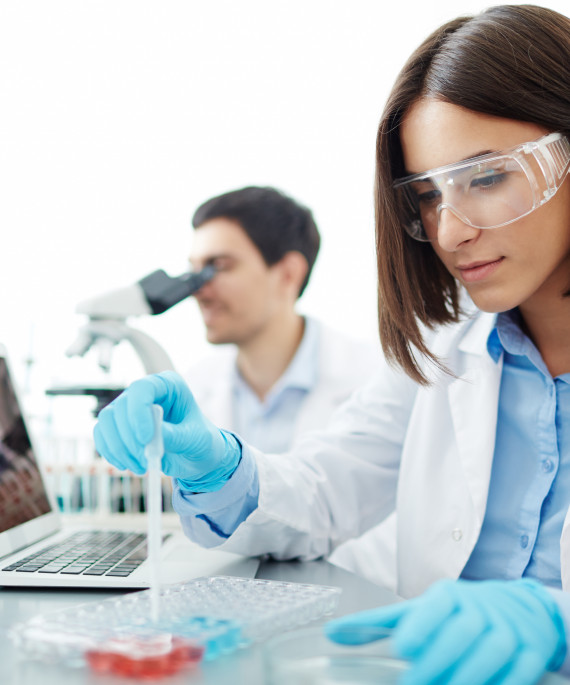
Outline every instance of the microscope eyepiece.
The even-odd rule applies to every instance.
[[[194,294],[216,274],[215,266],[208,265],[198,272],[187,272],[178,277],[170,277],[161,269],[153,272],[139,281],[140,285],[154,315],[162,313],[184,299]]]

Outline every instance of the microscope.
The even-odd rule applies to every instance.
[[[84,356],[92,347],[98,351],[98,365],[105,371],[110,370],[113,348],[122,341],[129,342],[140,359],[146,373],[150,374],[173,369],[173,364],[165,350],[150,336],[126,323],[128,317],[160,314],[195,293],[215,276],[215,268],[209,265],[199,272],[188,272],[176,277],[169,276],[161,269],[154,271],[134,284],[81,302],[76,309],[77,313],[88,315],[88,322],[80,330],[75,340],[66,351],[67,356]],[[71,386],[52,388],[45,391],[49,395],[92,395],[98,400],[94,415],[121,393],[124,388]]]

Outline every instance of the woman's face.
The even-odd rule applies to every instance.
[[[492,312],[504,311],[519,306],[524,315],[525,306],[547,306],[570,288],[570,179],[567,178],[553,198],[535,211],[502,228],[478,229],[465,224],[451,211],[444,208],[441,213],[436,236],[431,236],[433,248],[451,274],[466,288],[475,304],[482,310]],[[478,113],[441,101],[425,99],[416,102],[405,116],[401,128],[401,141],[407,174],[415,174],[490,152],[499,152],[525,142],[536,140],[549,131],[537,125]],[[427,242],[424,249],[432,249]]]

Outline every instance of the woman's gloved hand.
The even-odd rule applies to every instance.
[[[326,635],[334,641],[346,644],[360,644],[371,640],[358,638],[358,629],[391,629],[396,656],[411,660],[410,668],[401,679],[402,685],[423,685],[445,683],[449,685],[530,685],[538,682],[546,670],[557,670],[564,661],[566,650],[565,628],[558,606],[548,591],[536,581],[523,579],[514,581],[439,581],[418,598],[377,609],[357,613],[329,622],[325,627]],[[355,628],[352,638],[350,628]]]
[[[162,469],[165,474],[177,479],[183,489],[195,492],[205,492],[219,490],[231,476],[241,459],[241,445],[233,435],[220,430],[203,415],[187,385],[178,374],[169,371],[152,375],[136,381],[111,403],[101,411],[94,432],[95,445],[98,452],[120,470],[128,469],[137,474],[142,474],[148,469],[144,452],[153,435],[151,404],[162,405],[164,415],[162,427],[165,453],[162,462]]]

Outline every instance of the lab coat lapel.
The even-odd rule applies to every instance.
[[[489,330],[487,326],[480,326],[472,330],[460,346],[460,354],[465,356],[465,372],[449,385],[448,394],[455,436],[468,488],[481,525],[485,511],[493,459],[496,431],[498,403],[502,366],[502,359],[495,363],[486,351],[485,345]]]
[[[303,402],[302,409],[298,415],[294,430],[294,437],[297,438],[308,431],[313,430],[317,427],[324,427],[335,410],[350,394],[349,390],[340,391],[331,383],[321,381],[317,385],[308,395]]]
[[[221,383],[218,409],[220,420],[227,429],[233,431],[237,430],[235,413],[234,409],[233,394],[234,390],[232,385],[228,380]]]
[[[349,397],[355,387],[355,382],[350,369],[346,367],[346,361],[354,351],[354,343],[348,343],[319,322],[312,320],[312,326],[318,326],[318,353],[315,384],[304,400],[301,409],[298,413],[294,429],[294,439],[311,430],[324,427],[336,408]]]
[[[218,366],[208,388],[205,407],[202,407],[209,419],[216,425],[224,429],[232,431],[236,431],[236,425],[233,406],[233,374],[238,372],[235,369],[235,355],[233,356],[221,357],[218,362]]]

